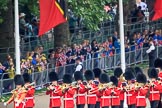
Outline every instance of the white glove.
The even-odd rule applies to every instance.
[[[19,105],[19,103],[17,101],[15,105],[17,108]]]
[[[7,103],[5,101],[3,105],[6,106],[7,106]]]

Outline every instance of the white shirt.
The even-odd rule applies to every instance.
[[[84,67],[82,67],[82,63],[80,62],[78,66],[77,64],[77,68],[76,66],[75,72],[78,71],[82,71],[80,70]]]
[[[155,50],[155,47],[153,43],[152,43],[150,47],[146,52],[147,53],[149,53],[153,50]]]
[[[145,2],[141,2],[136,4],[138,6],[136,7],[141,6],[141,10],[146,10],[147,8],[147,4]]]

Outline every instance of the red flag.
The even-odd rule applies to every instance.
[[[155,14],[154,15],[152,19],[154,22],[154,20],[158,20],[158,19],[162,18],[162,0],[156,0],[154,7]]]
[[[64,16],[64,12],[60,6],[57,2],[56,0],[40,0],[40,23],[39,32],[39,36],[43,35],[45,33],[54,27],[62,23],[66,22],[66,18]]]

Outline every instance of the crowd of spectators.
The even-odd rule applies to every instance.
[[[26,54],[25,56],[21,56],[21,71],[22,73],[26,72],[30,73],[37,72],[41,72],[47,69],[47,63],[53,64],[54,67],[58,67],[68,65],[75,64],[75,62],[76,58],[80,57],[82,61],[88,60],[94,58],[100,58],[105,57],[112,56],[115,54],[119,54],[120,52],[120,41],[118,33],[115,31],[113,36],[109,37],[102,43],[98,43],[97,40],[93,40],[90,44],[89,40],[84,40],[82,44],[76,45],[78,44],[73,44],[70,48],[70,46],[63,45],[63,47],[59,47],[54,50],[55,49],[50,49],[48,55],[43,53],[43,46],[40,46],[36,47],[35,51],[31,51]],[[149,47],[149,37],[152,37],[155,45],[160,46],[162,45],[162,36],[159,30],[156,30],[153,32],[144,29],[143,33],[137,32],[133,33],[130,39],[128,36],[125,36],[125,52],[133,51],[139,49],[143,47]],[[0,64],[0,72],[1,74],[7,72],[9,72],[8,77],[13,79],[15,72],[14,66],[15,67],[13,58],[9,55],[8,54],[6,60],[4,63]],[[73,71],[75,70],[70,70]]]

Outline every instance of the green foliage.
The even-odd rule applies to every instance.
[[[31,13],[35,15],[39,15],[39,7],[38,0],[19,0],[19,3],[20,7],[24,7],[27,6],[27,7],[30,12],[28,13]]]
[[[109,3],[112,1],[110,0],[82,0],[84,1],[80,0],[68,0],[68,5],[70,9],[74,12],[75,16],[79,16],[79,17],[83,18],[84,22],[84,23],[89,29],[94,30],[98,30],[98,24],[102,21],[103,21],[109,17],[107,13],[106,13],[104,9],[104,5],[107,3]],[[111,0],[113,1],[115,0]]]
[[[1,13],[1,11],[5,11],[9,8],[7,6],[8,0],[0,0],[0,11]],[[3,21],[3,18],[2,17],[0,12],[0,14],[0,23],[4,22]]]

